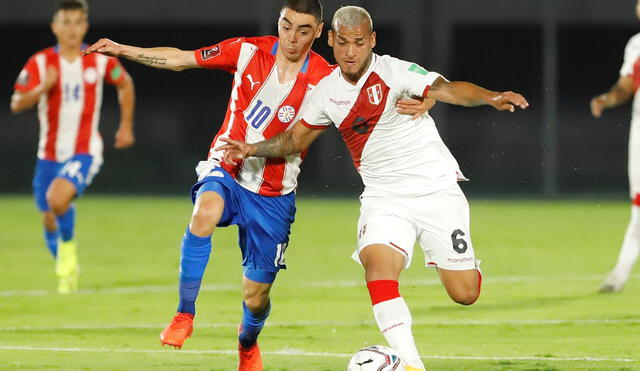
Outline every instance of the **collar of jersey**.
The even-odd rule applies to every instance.
[[[60,46],[61,45],[57,44],[54,47],[54,52],[57,54],[59,54]],[[87,48],[88,46],[87,44],[83,42],[81,45],[81,50],[83,50]]]
[[[300,72],[301,73],[307,73],[309,62],[311,53],[311,49],[308,53],[304,63]],[[275,56],[277,52],[277,49],[279,45],[279,41],[277,41],[272,48],[271,53],[271,54]]]

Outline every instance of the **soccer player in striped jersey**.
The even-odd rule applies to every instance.
[[[470,238],[468,202],[456,182],[465,180],[455,159],[444,144],[431,117],[426,115],[414,121],[397,113],[394,101],[404,96],[421,96],[453,104],[468,106],[490,105],[499,110],[514,111],[516,107],[527,108],[529,103],[519,94],[511,92],[500,93],[486,90],[468,82],[450,82],[437,73],[428,71],[418,65],[385,55],[381,56],[373,53],[376,37],[370,15],[364,8],[350,6],[339,9],[334,16],[328,39],[339,67],[321,81],[309,98],[300,121],[290,130],[264,141],[251,144],[225,138],[228,144],[220,147],[225,162],[245,161],[253,156],[279,158],[306,151],[309,145],[332,124],[338,128],[349,150],[365,186],[361,201],[357,249],[351,257],[363,266],[376,322],[391,347],[397,351],[407,364],[406,370],[424,370],[411,330],[412,319],[408,306],[400,295],[398,280],[401,272],[411,264],[415,242],[419,242],[424,252],[426,266],[437,268],[441,281],[453,301],[468,306],[479,298],[482,278]]]
[[[181,248],[179,303],[177,314],[161,334],[161,343],[180,348],[192,332],[196,299],[211,249],[211,237],[215,228],[237,224],[239,228],[239,242],[243,259],[243,317],[239,335],[239,370],[262,370],[262,363],[257,343],[257,338],[271,310],[269,293],[278,271],[286,267],[284,257],[295,212],[295,191],[300,165],[307,152],[276,159],[255,158],[233,165],[221,163],[222,153],[215,150],[224,138],[254,141],[267,139],[291,128],[300,117],[301,108],[306,102],[306,98],[322,78],[332,72],[334,68],[310,48],[322,31],[322,7],[318,0],[285,0],[278,21],[278,37],[238,37],[193,51],[185,51],[173,48],[141,48],[119,44],[104,38],[87,49],[86,53],[98,52],[113,56],[120,56],[152,67],[174,70],[193,68],[221,69],[234,75],[229,105],[221,128],[213,140],[207,161],[202,161],[196,169],[199,179],[192,190],[194,211],[183,238]],[[430,103],[416,103],[415,108],[407,101],[409,110],[402,113],[421,115]]]
[[[632,100],[632,112],[628,146],[628,173],[631,208],[630,218],[616,264],[606,277],[600,288],[600,292],[618,292],[622,291],[640,254],[640,94],[636,93],[640,85],[640,33],[633,36],[626,45],[623,64],[619,72],[619,79],[610,90],[593,98],[590,103],[592,115],[596,118],[600,118],[604,110],[614,108]],[[640,18],[640,0],[636,4],[636,16]]]
[[[120,125],[115,138],[115,148],[125,148],[134,144],[133,117],[135,96],[132,80],[117,59],[101,55],[82,55],[83,39],[88,29],[88,6],[84,0],[64,0],[57,7],[50,26],[59,44],[33,54],[19,74],[11,101],[11,111],[17,113],[29,109],[37,105],[40,133],[33,187],[37,206],[42,213],[46,245],[56,260],[56,272],[59,277],[58,291],[63,294],[78,290],[78,266],[74,239],[75,209],[72,201],[81,195],[98,172],[103,161],[102,156],[103,144],[98,129],[104,82],[115,86],[118,93],[121,114]]]

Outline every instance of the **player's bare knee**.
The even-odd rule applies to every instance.
[[[250,311],[254,313],[258,313],[264,310],[268,304],[269,300],[268,295],[263,295],[259,293],[255,293],[251,295],[247,295],[245,290],[244,301],[245,305]]]
[[[450,293],[450,297],[451,297],[453,301],[459,304],[467,306],[475,303],[479,297],[480,293],[478,289],[469,289],[467,290],[461,290],[454,293]]]
[[[221,212],[217,206],[206,203],[200,203],[194,210],[191,220],[191,232],[197,235],[209,235],[213,232],[221,217]]]
[[[47,203],[51,211],[54,215],[59,216],[63,215],[67,211],[69,207],[69,203],[62,197],[52,192],[47,192],[46,197]]]
[[[224,203],[219,195],[215,194],[207,194],[211,192],[207,192],[197,200],[194,209],[191,220],[191,232],[197,235],[207,235],[212,234],[222,215]]]

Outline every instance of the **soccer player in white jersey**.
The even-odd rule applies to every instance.
[[[455,302],[466,305],[474,303],[480,294],[481,279],[470,238],[468,204],[456,181],[464,179],[455,160],[441,139],[432,119],[427,115],[413,121],[395,111],[393,102],[400,97],[418,95],[448,103],[467,106],[490,105],[499,110],[514,111],[516,107],[525,108],[529,105],[520,94],[509,92],[500,93],[486,90],[468,82],[450,82],[435,72],[429,72],[417,65],[388,56],[380,56],[373,53],[376,37],[370,15],[364,8],[350,6],[339,9],[334,16],[329,36],[329,42],[339,67],[320,82],[312,94],[299,122],[290,130],[265,141],[253,144],[227,139],[219,149],[224,151],[224,161],[231,163],[251,157],[281,157],[304,151],[332,122],[337,127],[348,147],[365,186],[361,199],[361,214],[358,224],[358,248],[352,257],[365,267],[365,277],[372,301],[374,316],[381,331],[391,346],[398,351],[407,364],[407,370],[424,370],[424,365],[417,351],[412,334],[410,312],[398,289],[398,280],[401,272],[411,264],[414,243],[417,239],[424,251],[426,266],[436,267],[444,287]]]
[[[640,85],[640,33],[632,37],[626,45],[623,64],[620,70],[620,77],[613,87],[607,92],[594,97],[591,101],[591,111],[594,117],[600,118],[604,110],[619,106],[633,99],[632,112],[628,149],[628,173],[631,202],[631,215],[616,265],[608,275],[600,288],[601,292],[618,292],[622,290],[629,277],[633,267],[640,254],[640,95],[635,93]],[[636,3],[636,14],[640,19],[640,0]]]
[[[213,140],[207,161],[200,162],[197,169],[199,179],[192,191],[194,211],[182,241],[178,313],[161,334],[161,343],[180,348],[193,331],[193,319],[195,315],[195,303],[211,250],[211,237],[215,228],[235,224],[239,225],[239,244],[242,251],[244,272],[243,285],[243,318],[239,335],[239,370],[263,370],[257,338],[270,312],[270,290],[279,270],[286,268],[284,255],[288,245],[290,228],[295,212],[295,192],[300,165],[306,153],[296,154],[283,159],[254,158],[234,165],[221,164],[222,153],[215,150],[224,138],[257,141],[269,138],[291,128],[300,116],[300,110],[308,95],[323,77],[335,69],[311,49],[314,40],[322,34],[322,6],[317,0],[286,0],[283,5],[278,23],[279,38],[271,36],[234,38],[194,51],[184,51],[172,48],[140,48],[117,44],[107,39],[102,39],[87,49],[87,53],[97,52],[127,58],[149,66],[175,70],[190,68],[221,69],[235,74],[228,110],[221,128]],[[427,105],[417,108],[421,115]]]
[[[133,115],[135,98],[132,80],[117,59],[100,55],[82,56],[83,39],[88,29],[88,6],[84,0],[64,0],[57,6],[51,26],[58,43],[55,47],[45,49],[33,55],[23,68],[15,84],[15,91],[11,100],[11,111],[17,113],[32,108],[37,104],[40,127],[40,135],[33,186],[37,206],[42,213],[46,245],[56,260],[56,272],[59,277],[58,292],[69,293],[78,289],[78,269],[74,236],[75,210],[73,200],[81,195],[98,172],[102,163],[102,141],[98,128],[104,82],[115,85],[118,93],[121,114],[120,125],[115,138],[115,148],[125,148],[134,144]]]

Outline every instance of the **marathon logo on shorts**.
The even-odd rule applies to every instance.
[[[446,260],[450,263],[463,263],[471,261],[475,260],[474,259],[473,257],[467,257],[465,258],[449,258]]]
[[[382,100],[383,95],[382,93],[382,89],[380,84],[377,84],[373,86],[368,88],[367,89],[368,96],[370,104],[378,105]]]
[[[221,51],[221,47],[220,46],[216,46],[209,49],[205,49],[201,51],[201,57],[203,61],[210,59],[219,55],[220,55]]]

